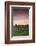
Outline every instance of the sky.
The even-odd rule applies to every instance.
[[[23,10],[25,9],[20,10],[22,9],[14,9],[13,12],[13,25],[17,24],[18,25],[25,25],[29,24],[29,10],[27,9]]]

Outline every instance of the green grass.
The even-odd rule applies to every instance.
[[[23,32],[21,32],[17,31],[14,33],[14,36],[26,36],[30,33],[25,31]]]
[[[29,25],[15,25],[14,27],[13,36],[28,36],[29,34]]]

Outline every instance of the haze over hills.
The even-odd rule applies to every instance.
[[[29,17],[27,13],[27,15],[25,14],[21,14],[23,15],[19,14],[17,16],[17,13],[14,17],[13,15],[13,25],[17,24],[18,25],[25,25],[29,24]]]
[[[18,25],[24,25],[29,24],[29,8],[27,7],[13,7],[13,25],[17,24]]]

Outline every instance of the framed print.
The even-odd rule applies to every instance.
[[[5,2],[5,43],[7,44],[20,43],[30,43],[35,42],[35,3],[29,2],[16,2],[9,1]]]

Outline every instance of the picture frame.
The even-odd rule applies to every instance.
[[[35,42],[35,3],[34,2],[13,2],[13,1],[7,1],[5,2],[5,44],[16,44],[16,43],[32,43],[33,42],[34,43]],[[22,18],[23,18],[22,16],[23,16],[23,12],[24,14],[27,14],[24,18],[26,18],[27,17],[27,15],[29,16],[30,19],[29,19],[29,24],[30,26],[29,26],[29,29],[30,31],[29,31],[30,36],[29,37],[28,36],[26,37],[27,34],[25,33],[25,35],[21,37],[20,37],[21,35],[19,37],[17,36],[17,37],[15,37],[17,34],[15,33],[15,35],[14,38],[13,38],[13,33],[12,33],[12,38],[11,38],[11,30],[13,29],[13,27],[11,28],[11,25],[13,25],[13,23],[15,23],[15,22],[17,23],[18,22],[21,24],[21,23],[23,23],[23,21],[21,22],[18,21],[17,19],[15,18],[17,14],[18,15],[17,18],[19,18],[19,15],[21,15],[22,14],[22,16],[20,16],[20,19],[19,20],[21,21],[21,18],[23,20]],[[14,17],[10,16],[14,14],[15,15]],[[17,20],[17,22],[15,21],[15,19]],[[25,21],[28,20],[28,19],[25,20],[25,19],[24,20]],[[14,18],[13,20],[12,18]],[[13,22],[13,23],[10,22]],[[16,8],[16,7],[18,7]],[[21,9],[23,9],[21,10]],[[29,10],[29,9],[31,9]],[[25,10],[23,11],[23,10]],[[25,11],[27,11],[25,12]],[[28,11],[30,11],[28,12]],[[18,14],[20,14],[18,15]],[[11,17],[13,17],[11,18]],[[22,27],[20,26],[20,27]],[[16,29],[14,28],[14,29]],[[19,10],[20,10],[20,11]],[[25,23],[25,22],[24,22]],[[27,23],[27,22],[26,22]],[[31,24],[30,24],[31,23]],[[19,34],[19,33],[18,33]],[[24,34],[24,33],[23,34]],[[13,40],[12,40],[13,39]]]

